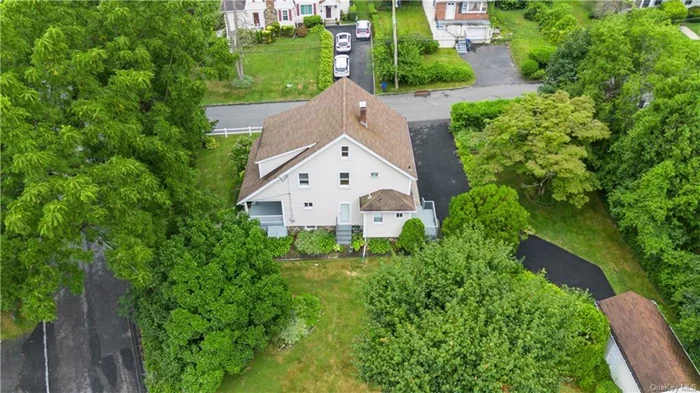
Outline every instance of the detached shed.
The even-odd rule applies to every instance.
[[[700,375],[675,335],[654,302],[633,292],[625,293],[600,301],[599,306],[609,319],[611,328],[611,337],[606,348],[605,356],[610,368],[613,379],[624,393],[659,393],[682,392],[689,393],[700,392]]]

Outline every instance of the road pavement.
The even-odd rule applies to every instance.
[[[402,115],[409,121],[445,120],[450,118],[450,109],[453,103],[464,101],[475,101],[490,100],[500,98],[514,98],[524,93],[535,92],[540,85],[527,83],[482,87],[472,87],[460,89],[437,91],[432,92],[429,97],[415,97],[413,93],[378,96],[381,100]],[[265,118],[304,104],[303,100],[298,102],[288,102],[238,105],[212,106],[206,108],[206,113],[210,120],[217,123],[213,128],[233,128],[253,126],[262,126]]]

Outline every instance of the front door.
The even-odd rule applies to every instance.
[[[260,26],[259,13],[253,13],[254,25],[254,26],[258,27]]]
[[[326,9],[326,19],[331,19],[332,17],[332,11],[330,6],[327,6]]]
[[[445,20],[454,20],[455,18],[456,7],[456,3],[454,2],[447,2],[446,7]]]
[[[340,206],[339,219],[339,223],[344,224],[349,224],[350,222],[350,204],[348,203],[341,203]]]

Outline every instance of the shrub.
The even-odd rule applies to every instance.
[[[557,48],[552,46],[540,46],[532,50],[528,55],[529,58],[535,61],[539,64],[540,68],[545,68],[549,63],[551,57]]]
[[[370,16],[376,14],[376,8],[374,4],[375,3],[369,3],[368,8]]]
[[[233,146],[229,154],[229,158],[232,162],[233,166],[234,180],[234,185],[240,185],[243,179],[250,151],[254,137],[245,135],[243,136],[237,136]]]
[[[268,246],[272,253],[274,258],[278,258],[283,256],[287,254],[290,250],[294,239],[292,236],[284,236],[286,237],[274,238],[268,238],[269,244]]]
[[[521,72],[527,77],[528,77],[534,73],[539,69],[539,63],[531,59],[527,59],[521,66]]]
[[[211,136],[204,136],[202,140],[203,146],[205,149],[210,150],[216,149],[219,145],[219,143],[215,137]]]
[[[620,393],[621,391],[615,383],[611,380],[607,380],[601,382],[596,385],[594,393]]]
[[[357,6],[353,4],[353,5],[350,6],[348,10],[348,19],[351,21],[356,21],[357,19]]]
[[[281,26],[279,22],[275,21],[266,27],[266,29],[269,29],[275,36],[279,36],[281,31]]]
[[[266,29],[261,31],[263,42],[267,44],[271,44],[273,41],[273,35],[271,30],[270,29]]]
[[[452,105],[451,112],[451,127],[453,131],[458,131],[470,127],[481,130],[486,126],[486,120],[490,120],[499,116],[513,100],[498,99],[497,100],[474,102],[460,102]]]
[[[506,10],[524,9],[527,5],[527,1],[523,0],[497,0],[496,2],[496,6],[501,9]]]
[[[254,80],[251,76],[247,75],[245,75],[243,79],[234,78],[233,81],[230,82],[232,87],[238,89],[246,89],[250,87],[254,84]]]
[[[418,218],[411,218],[404,223],[402,230],[397,242],[397,247],[407,252],[412,254],[420,250],[425,243],[425,224]]]
[[[546,77],[546,70],[544,69],[539,69],[533,73],[529,76],[529,79],[534,80],[540,80]]]
[[[287,37],[292,37],[294,34],[294,26],[290,25],[286,25],[281,27],[281,35]]]
[[[292,298],[292,309],[295,315],[304,320],[307,326],[310,328],[314,327],[318,322],[321,310],[321,304],[319,298],[311,294],[307,293]]]
[[[565,7],[549,11],[542,19],[540,25],[543,36],[550,42],[556,45],[560,44],[569,34],[578,28],[578,21],[571,13],[563,13],[567,11]]]
[[[322,25],[322,19],[320,15],[313,15],[309,16],[305,16],[303,19],[303,23],[307,28],[311,28],[315,26]]]
[[[548,11],[548,7],[545,2],[539,1],[529,1],[527,5],[527,9],[524,14],[524,16],[527,20],[534,21],[539,21],[544,12]]]
[[[305,26],[301,26],[295,29],[295,35],[300,38],[303,38],[307,36],[308,34],[308,28]]]
[[[393,251],[391,244],[389,240],[385,238],[371,238],[368,243],[368,247],[369,251],[375,254],[387,254]]]
[[[261,44],[264,42],[263,31],[261,30],[256,30],[254,34],[255,34],[255,40],[257,44]]]
[[[692,18],[699,18],[700,16],[700,6],[696,6],[689,8],[687,11],[687,17]]]
[[[439,45],[438,41],[430,39],[426,41],[423,47],[423,53],[426,54],[434,54],[439,49]]]
[[[320,53],[320,65],[318,81],[319,90],[324,90],[333,84],[333,66],[334,44],[334,38],[332,33],[321,26],[320,27],[320,42],[321,46]]]
[[[688,14],[688,11],[681,0],[672,0],[662,3],[661,9],[669,18],[673,22],[677,22],[686,18]]]
[[[352,250],[357,252],[358,251],[365,245],[365,240],[363,237],[362,233],[355,233],[352,235],[351,246]]]
[[[295,316],[293,316],[289,321],[283,330],[280,332],[278,340],[278,347],[283,348],[292,346],[296,343],[309,332],[309,328],[303,319]]]
[[[317,255],[328,254],[333,252],[336,243],[333,234],[320,228],[319,230],[303,231],[298,234],[294,243],[297,250],[304,255]]]

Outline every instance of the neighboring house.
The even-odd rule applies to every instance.
[[[282,25],[302,25],[305,16],[320,15],[326,22],[334,22],[340,19],[341,11],[347,14],[350,4],[349,0],[223,0],[220,10],[225,16],[226,28],[229,33],[234,31],[234,15],[238,16],[237,23],[240,29],[261,29],[277,21]]]
[[[489,21],[488,10],[488,1],[461,1],[433,0],[422,0],[423,7],[430,25],[434,40],[439,41],[440,47],[456,47],[459,52],[466,52],[466,38],[476,43],[490,43],[493,34],[493,30]]]
[[[670,327],[658,309],[655,303],[633,292],[625,293],[600,301],[599,306],[609,319],[612,334],[605,351],[605,357],[610,368],[613,380],[624,393],[641,393],[700,392],[700,375]]]
[[[426,224],[426,234],[436,236],[438,224],[432,202],[421,201],[418,194],[416,169],[407,121],[381,101],[347,78],[342,78],[326,90],[303,105],[265,119],[261,136],[253,143],[239,195],[238,202],[252,218],[258,219],[270,236],[285,236],[290,228],[297,230],[323,227],[335,229],[339,244],[349,243],[351,230],[361,231],[364,237],[398,237],[406,220],[417,216]]]
[[[639,8],[645,8],[659,6],[664,2],[669,0],[634,0],[634,4]],[[680,0],[685,4],[686,8],[690,8],[696,6],[700,6],[700,0]]]

